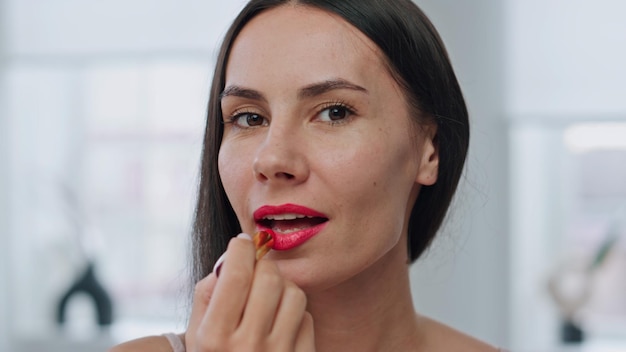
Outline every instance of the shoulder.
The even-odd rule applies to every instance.
[[[501,350],[475,338],[429,318],[421,316],[418,319],[422,328],[426,333],[424,336],[429,336],[426,339],[426,344],[429,348],[425,350],[448,351],[482,352],[497,352]]]
[[[108,350],[108,352],[173,352],[171,345],[167,338],[164,336],[149,336],[129,341],[115,346]]]

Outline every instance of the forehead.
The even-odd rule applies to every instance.
[[[303,5],[284,5],[262,12],[246,24],[234,42],[228,62],[226,72],[227,84],[249,84],[273,82],[287,82],[305,84],[323,79],[341,77],[365,84],[382,74],[389,76],[380,49],[368,38],[356,28],[339,16],[323,10]]]

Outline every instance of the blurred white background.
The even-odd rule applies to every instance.
[[[0,0],[0,351],[100,351],[112,343],[142,335],[184,329],[187,243],[192,217],[207,93],[217,44],[244,1],[168,0],[97,1],[81,0]],[[434,22],[447,45],[469,104],[472,120],[472,142],[467,171],[450,221],[429,254],[411,269],[417,309],[469,333],[514,351],[557,351],[563,346],[559,339],[560,313],[548,292],[547,281],[558,269],[584,273],[590,279],[590,298],[576,316],[588,338],[578,351],[626,351],[626,77],[626,3],[618,0],[473,0],[416,0]],[[80,296],[70,307],[68,325],[60,330],[55,323],[55,309],[62,293],[83,270],[87,257],[95,260],[97,276],[115,300],[115,323],[106,333],[95,329],[93,308]],[[601,245],[613,243],[607,256],[593,264]],[[576,283],[566,282],[565,293],[576,294]]]

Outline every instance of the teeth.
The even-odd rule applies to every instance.
[[[293,228],[291,229],[286,229],[279,231],[274,231],[284,234],[288,234],[299,231],[303,230],[305,228]]]
[[[289,213],[284,213],[286,214],[281,214],[271,215],[265,216],[264,219],[269,220],[293,220],[303,218],[313,218],[310,216],[306,216],[301,214]]]

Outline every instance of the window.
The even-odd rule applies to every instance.
[[[572,297],[581,294],[581,287],[589,287],[589,297],[576,312],[575,319],[583,329],[592,348],[596,346],[623,346],[626,336],[626,298],[623,294],[626,288],[626,216],[626,123],[617,118],[609,122],[580,122],[536,121],[524,122],[520,119],[511,129],[511,195],[512,203],[511,222],[512,240],[511,247],[513,283],[512,292],[512,328],[520,345],[525,341],[533,341],[536,345],[557,346],[562,313],[547,288],[551,277],[560,277],[565,295]],[[603,345],[611,340],[618,345]]]
[[[11,181],[10,208],[14,215],[11,264],[15,270],[11,279],[14,325],[15,333],[20,336],[39,336],[55,330],[54,310],[62,294],[84,269],[88,258],[95,260],[97,277],[113,297],[116,323],[112,332],[121,340],[145,334],[184,328],[186,308],[183,304],[188,249],[187,244],[193,213],[210,73],[210,60],[191,56],[165,59],[134,59],[98,60],[62,65],[31,63],[12,64],[7,75],[11,124],[10,159]],[[68,327],[83,335],[90,333],[85,322],[94,323],[92,307],[78,298],[68,316]]]

